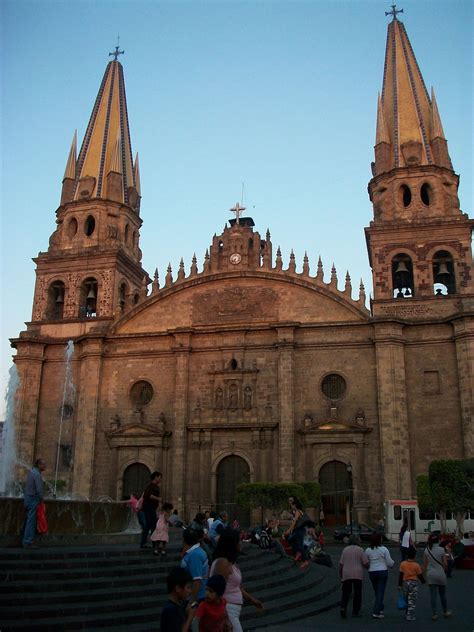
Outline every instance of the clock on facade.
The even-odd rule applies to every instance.
[[[234,253],[230,255],[230,262],[233,264],[239,264],[241,261],[241,255],[238,253]]]

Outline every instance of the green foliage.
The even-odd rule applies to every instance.
[[[261,507],[277,512],[288,509],[288,498],[291,496],[298,498],[304,507],[315,507],[319,505],[320,495],[320,489],[319,484],[315,482],[293,483],[260,483],[245,483],[238,486],[236,501],[239,506],[249,509]]]
[[[431,493],[429,478],[427,475],[419,475],[416,479],[416,491],[418,504],[419,508],[423,511],[428,511],[433,509],[433,503]]]
[[[446,511],[461,512],[469,508],[472,501],[472,490],[469,489],[469,483],[470,473],[474,473],[474,463],[470,463],[471,460],[466,461],[451,459],[449,460],[437,460],[432,462],[429,467],[429,483],[432,501],[432,508],[436,511]]]

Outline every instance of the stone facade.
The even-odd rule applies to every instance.
[[[17,413],[19,452],[25,462],[41,455],[53,464],[61,453],[59,473],[70,493],[87,498],[121,498],[155,469],[163,471],[163,495],[188,517],[202,507],[232,506],[237,481],[322,481],[327,520],[342,520],[352,486],[355,516],[363,521],[380,517],[384,499],[414,497],[416,475],[426,472],[431,459],[474,456],[473,404],[474,370],[474,292],[471,251],[472,222],[459,208],[457,181],[438,127],[432,129],[431,149],[405,141],[385,126],[389,102],[379,103],[378,140],[369,191],[375,217],[366,231],[369,259],[373,272],[374,298],[368,311],[363,285],[355,301],[349,276],[340,292],[334,267],[326,281],[321,261],[313,276],[306,257],[298,274],[293,254],[286,269],[278,250],[274,257],[269,231],[263,239],[240,208],[221,234],[214,237],[200,271],[195,258],[188,274],[181,263],[175,281],[170,268],[163,287],[151,280],[141,266],[138,163],[128,162],[122,170],[110,149],[110,171],[101,163],[101,175],[88,185],[79,160],[69,160],[58,220],[48,251],[39,254],[32,321],[13,343],[21,383]],[[75,342],[71,361],[74,390],[64,401],[67,341]],[[108,182],[108,198],[90,197],[99,178]],[[104,99],[111,72],[124,81],[113,62],[109,65],[99,97]],[[94,128],[90,122],[86,142],[94,144]],[[388,29],[402,28],[396,18]],[[344,472],[351,463],[352,481]],[[58,448],[58,424],[63,428]]]

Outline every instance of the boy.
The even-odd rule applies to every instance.
[[[195,610],[189,604],[187,608],[185,604],[191,593],[193,579],[191,575],[186,569],[178,567],[172,570],[167,578],[168,600],[163,607],[160,618],[160,632],[189,632]]]
[[[420,565],[415,561],[416,553],[416,549],[412,546],[408,546],[407,560],[401,562],[400,566],[399,581],[399,586],[403,591],[407,604],[406,617],[407,621],[416,621],[415,612],[418,589],[418,580],[425,584],[425,580]]]
[[[226,600],[221,596],[225,593],[226,581],[223,576],[217,574],[209,578],[206,585],[205,600],[200,603],[196,612],[196,619],[199,623],[199,632],[226,632],[232,629],[226,611]]]

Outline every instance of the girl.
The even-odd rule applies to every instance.
[[[169,519],[174,506],[168,502],[164,502],[162,506],[162,510],[160,511],[156,527],[151,536],[153,551],[153,555],[158,556],[161,552],[161,555],[165,555],[165,550],[166,544],[169,540]]]
[[[406,618],[409,621],[416,621],[415,612],[418,590],[418,580],[425,584],[425,580],[420,565],[415,561],[416,553],[416,549],[410,545],[407,556],[407,560],[401,562],[399,576],[399,587],[403,592],[407,603]]]
[[[302,524],[302,520],[304,513],[301,503],[296,498],[292,497],[289,500],[292,516],[292,522],[290,526],[284,534],[292,548],[294,554],[294,558],[297,562],[302,560],[304,549],[304,537],[306,524]]]
[[[392,559],[388,550],[385,546],[382,546],[382,533],[372,533],[370,540],[370,547],[366,549],[366,554],[369,561],[369,575],[374,591],[375,599],[373,609],[373,618],[384,618],[384,597],[388,576],[388,569],[394,565],[394,560]]]

